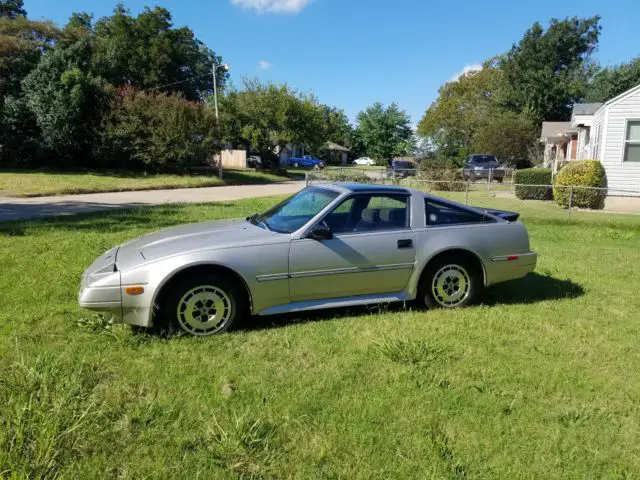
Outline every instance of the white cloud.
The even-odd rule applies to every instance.
[[[257,65],[257,68],[260,70],[267,70],[271,68],[272,67],[272,63],[268,61],[264,60],[260,60]]]
[[[466,66],[458,73],[452,76],[449,80],[451,82],[457,81],[459,78],[467,74],[472,72],[476,72],[482,70],[483,66],[480,64],[472,64]]]
[[[233,5],[252,10],[261,13],[267,12],[270,13],[296,13],[298,12],[310,4],[312,0],[231,0]]]

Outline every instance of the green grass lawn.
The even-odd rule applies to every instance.
[[[640,275],[640,217],[577,213],[570,220],[552,204],[474,196],[474,201],[521,210],[540,260],[536,275],[486,290],[483,305],[457,311],[424,311],[407,308],[357,309],[255,320],[250,328],[207,339],[178,338],[166,339],[135,334],[125,326],[109,326],[103,317],[77,308],[76,297],[81,272],[98,255],[114,245],[144,233],[178,223],[241,216],[267,208],[275,198],[207,205],[159,207],[2,225],[0,233],[0,477],[27,478],[363,478],[539,478],[550,479],[640,477]]]
[[[162,174],[145,176],[141,174],[129,173],[118,174],[110,173],[65,173],[29,171],[25,172],[15,171],[0,171],[0,196],[32,197],[39,196],[141,190],[166,189],[207,187],[225,185],[237,185],[273,183],[292,179],[272,174],[247,170],[225,170],[222,182],[217,176],[207,175],[172,175]]]

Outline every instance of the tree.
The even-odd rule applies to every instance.
[[[439,156],[444,157],[461,159],[473,150],[473,137],[479,126],[494,114],[493,112],[502,108],[502,96],[505,86],[502,71],[496,66],[494,61],[487,61],[481,70],[470,72],[440,88],[438,98],[428,109],[418,125],[417,132],[426,139]]]
[[[605,102],[640,84],[640,57],[632,60],[628,63],[602,69],[597,73],[589,84],[587,90],[586,100],[590,102]]]
[[[322,108],[326,126],[326,135],[328,140],[350,149],[353,147],[354,137],[354,129],[344,111],[336,108],[324,105],[320,108]]]
[[[22,80],[34,69],[44,54],[53,47],[60,34],[59,30],[50,22],[42,22],[29,20],[23,17],[0,17],[0,104],[6,95],[19,95]]]
[[[204,164],[212,155],[216,141],[215,122],[212,111],[204,104],[186,100],[179,94],[171,94],[138,92],[129,86],[118,91],[110,106],[110,112],[104,123],[102,134],[103,158],[106,163],[128,168],[139,169],[159,170],[169,167],[182,167],[192,165]]]
[[[65,48],[70,46],[82,39],[94,35],[93,18],[91,14],[84,12],[74,12],[71,16],[61,32],[61,37],[58,42],[57,46]]]
[[[601,28],[599,24],[600,16],[595,16],[590,18],[582,19],[575,17],[562,20],[552,19],[546,30],[537,22],[526,31],[522,39],[499,62],[509,88],[507,92],[507,105],[509,109],[518,112],[523,112],[536,121],[561,121],[570,119],[572,105],[583,98],[589,78],[594,72],[594,65],[590,60],[590,56],[597,46]]]
[[[93,28],[97,41],[96,62],[99,70],[109,82],[116,86],[132,86],[142,90],[158,87],[165,92],[180,92],[189,100],[201,100],[213,91],[212,70],[213,63],[222,64],[222,59],[195,37],[194,33],[187,27],[174,28],[172,16],[169,11],[161,7],[147,8],[136,17],[131,16],[122,4],[118,4],[112,16],[99,19]],[[227,75],[219,71],[217,76],[218,86],[223,88]]]
[[[357,129],[368,155],[372,157],[379,163],[384,164],[395,156],[408,155],[413,149],[414,143],[413,132],[411,128],[409,116],[394,103],[386,108],[379,101],[358,114],[357,119],[358,124]]]
[[[478,152],[483,152],[495,155],[503,162],[515,167],[523,168],[528,166],[530,153],[538,138],[539,130],[538,125],[525,115],[502,110],[496,111],[477,126],[472,139],[473,151]]]
[[[46,55],[38,65],[24,80],[23,87],[26,102],[36,121],[37,125],[42,133],[42,146],[58,156],[65,163],[77,163],[87,165],[97,138],[97,132],[106,95],[107,84],[91,70],[92,43],[90,39],[83,39],[67,49],[57,48]]]
[[[21,96],[17,97],[11,96],[7,96],[2,107],[2,114],[0,117],[0,160],[8,162],[12,164],[23,164],[36,163],[40,147],[41,134],[34,115],[28,106],[25,98]]]
[[[324,112],[313,97],[300,94],[286,85],[262,84],[256,80],[245,80],[243,90],[228,92],[221,100],[221,118],[224,129],[224,139],[228,144],[239,145],[260,153],[264,160],[276,162],[277,153],[290,144],[302,146],[310,153],[319,152],[323,145],[327,141]]]
[[[14,19],[18,17],[26,17],[27,13],[24,8],[24,4],[23,0],[0,0],[0,18],[5,17],[10,19]]]

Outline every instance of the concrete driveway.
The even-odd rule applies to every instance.
[[[182,203],[201,203],[227,201],[266,196],[291,194],[300,190],[305,186],[305,182],[285,182],[276,184],[256,185],[228,186],[202,188],[104,193],[31,198],[0,197],[0,222],[31,219],[36,218],[84,213],[143,206]]]

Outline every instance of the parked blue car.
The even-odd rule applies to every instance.
[[[301,158],[290,158],[288,161],[288,166],[298,168],[325,168],[325,162],[311,155],[306,155]]]

